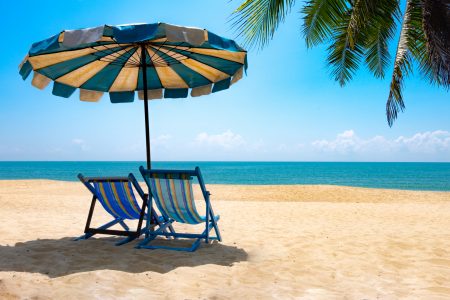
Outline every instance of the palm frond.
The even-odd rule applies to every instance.
[[[285,17],[290,11],[295,1],[296,0],[247,0],[233,12],[232,19],[232,25],[236,30],[238,34],[238,37],[243,37],[245,45],[249,47],[256,46],[262,48],[273,38],[274,34],[280,23],[284,21]]]
[[[335,80],[338,81],[341,86],[344,86],[352,77],[356,71],[359,65],[359,63],[364,51],[363,45],[357,40],[360,39],[360,31],[357,32],[358,35],[351,37],[350,28],[354,12],[351,7],[341,18],[338,26],[333,31],[333,35],[331,44],[328,48],[329,54],[327,58],[328,65],[331,66],[331,73]]]
[[[396,27],[401,15],[399,6],[400,0],[306,0],[305,4],[301,10],[304,22],[302,31],[305,38],[307,47],[329,42],[327,62],[331,69],[332,76],[342,87],[352,78],[363,58],[371,73],[378,78],[383,78],[390,59],[388,44],[395,35]],[[414,61],[418,62],[420,73],[431,82],[450,88],[450,0],[405,0],[406,6],[403,16],[399,41],[397,46],[388,99],[386,105],[386,113],[388,124],[392,126],[399,113],[405,109],[402,92],[404,80],[412,71]],[[243,4],[236,9],[232,16],[232,25],[247,46],[258,46],[262,48],[272,39],[277,28],[292,8],[295,0],[244,0]]]
[[[427,48],[427,43],[424,32],[423,27],[423,3],[416,1],[411,3],[410,10],[409,33],[407,42],[409,51],[412,57],[418,64],[419,70],[423,77],[427,79],[432,83],[440,83],[440,78],[436,74],[433,68]]]
[[[372,13],[375,8],[374,5],[377,0],[355,0],[352,4],[351,14],[349,20],[347,32],[348,31],[349,46],[353,48],[356,42],[356,36],[360,33],[362,28],[366,27],[367,24],[371,17]]]
[[[411,45],[411,41],[414,37],[414,28],[413,24],[417,21],[416,9],[420,0],[407,0],[406,7],[403,19],[401,31],[396,53],[392,78],[390,85],[390,90],[386,106],[386,115],[389,126],[392,126],[400,111],[404,111],[405,107],[402,93],[403,81],[412,70],[412,57],[411,57],[409,45]]]
[[[367,19],[362,26],[361,30],[364,32],[366,46],[365,59],[366,64],[375,77],[380,78],[384,77],[386,67],[390,61],[390,55],[388,47],[388,41],[394,38],[396,27],[396,23],[400,17],[400,12],[398,4],[396,1],[386,0],[377,0],[369,2],[372,4],[367,11]]]
[[[428,72],[428,78],[435,82],[448,88],[450,87],[450,4],[448,0],[423,0],[422,10],[423,18],[423,28],[426,44],[426,48],[428,56],[428,69],[432,72]]]
[[[366,60],[366,64],[375,77],[380,78],[384,78],[384,71],[390,60],[390,54],[388,50],[388,46],[387,42],[389,38],[389,36],[379,28],[373,28],[376,30],[373,35],[369,37],[367,48],[365,62]]]
[[[348,8],[348,4],[346,0],[308,0],[300,12],[304,14],[303,34],[305,38],[307,47],[315,46],[323,42],[332,35],[333,29],[338,26],[344,14],[345,14]]]

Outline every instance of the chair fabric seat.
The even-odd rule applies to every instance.
[[[102,182],[94,182],[94,187],[97,192],[98,198],[100,202],[106,211],[114,217],[118,217],[124,219],[139,219],[140,217],[141,208],[137,202],[130,182],[120,181],[106,181]]]
[[[92,198],[84,232],[85,234],[74,240],[85,240],[97,234],[103,234],[119,236],[126,236],[126,238],[117,242],[116,245],[122,245],[128,243],[144,234],[147,234],[155,225],[162,225],[158,215],[149,205],[149,197],[144,192],[134,176],[131,172],[128,176],[117,177],[85,177],[80,173],[77,177],[92,194]],[[95,206],[98,201],[103,208],[114,219],[104,224],[96,227],[91,227],[91,221],[94,214]],[[136,230],[131,230],[126,221],[129,220],[138,220]],[[169,226],[165,226],[166,230],[164,232],[168,230],[173,233],[173,227]],[[144,219],[146,221],[145,230],[141,230]],[[135,195],[139,196],[141,200],[138,202]],[[123,231],[116,227],[121,226]],[[149,220],[151,215],[154,220]]]
[[[192,179],[181,179],[159,178],[149,178],[150,188],[153,197],[158,208],[163,216],[174,220],[178,222],[190,224],[197,224],[205,222],[206,220],[205,216],[200,216],[197,211],[193,195],[192,186]]]
[[[152,249],[164,249],[180,251],[195,251],[199,246],[202,239],[207,243],[211,240],[222,241],[217,222],[220,217],[214,214],[210,200],[210,194],[207,190],[198,166],[193,170],[179,170],[145,169],[141,166],[139,169],[150,191],[149,198],[149,206],[151,207],[154,202],[165,220],[158,230],[148,232],[145,239],[136,246],[136,248]],[[168,237],[190,239],[195,239],[190,247],[179,247],[156,245],[150,243],[158,237]],[[163,231],[169,226],[176,222],[195,225],[201,223],[204,227],[203,233],[181,233],[172,231],[170,233]],[[193,179],[197,179],[201,193],[205,202],[205,216],[201,216],[197,211],[194,199],[192,185]],[[215,231],[216,235],[214,238],[209,235],[211,230]]]

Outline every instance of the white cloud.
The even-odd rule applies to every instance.
[[[437,131],[429,132],[417,133],[411,137],[405,137],[401,136],[395,140],[395,143],[400,144],[410,151],[416,153],[433,153],[450,151],[450,132],[441,130],[435,130]]]
[[[334,152],[345,153],[351,151],[355,151],[357,147],[361,144],[358,137],[355,134],[353,130],[347,130],[337,135],[338,136],[333,140],[317,140],[312,142],[312,146],[317,149],[327,152]]]
[[[450,153],[450,132],[441,130],[423,132],[417,133],[410,137],[401,136],[394,139],[388,139],[382,136],[376,136],[368,139],[364,139],[357,136],[354,130],[347,130],[335,136],[337,138],[330,140],[316,140],[311,143],[313,148],[324,152],[333,152],[341,154],[349,154],[356,153],[360,154],[369,153],[402,153],[406,152],[419,154]]]
[[[195,144],[202,146],[206,146],[219,147],[224,149],[229,150],[235,149],[242,146],[246,144],[246,142],[242,136],[238,134],[233,133],[230,129],[220,134],[210,134],[203,132],[197,135],[195,139]]]

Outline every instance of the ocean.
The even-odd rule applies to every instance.
[[[372,162],[163,162],[152,162],[152,168],[175,169],[192,169],[199,165],[206,183],[217,184],[277,185],[286,184],[321,184],[376,188],[419,190],[450,191],[450,163],[378,163]],[[86,176],[125,176],[132,171],[140,179],[139,168],[145,162],[99,162],[10,162],[2,161],[0,165],[0,180],[11,179],[46,179],[70,181],[77,181],[77,174],[81,173]]]

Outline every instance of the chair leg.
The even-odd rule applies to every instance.
[[[211,209],[210,212],[211,222],[214,228],[216,235],[218,241],[222,241],[221,235],[218,227],[217,222],[218,220],[215,219],[213,213]]]
[[[127,231],[129,231],[129,227],[127,226],[123,220],[118,223]]]
[[[173,227],[172,223],[169,223],[169,224],[165,230],[164,229],[165,233],[167,230],[171,233],[173,234],[176,233]],[[174,239],[178,239],[176,237],[172,237]],[[169,239],[172,238],[170,237],[166,237]]]
[[[212,227],[211,228],[210,223],[211,222],[207,221],[205,227],[206,227],[205,230],[206,235],[205,239],[205,243],[208,244],[209,242],[209,233]]]
[[[193,252],[197,250],[200,245],[201,239],[202,238],[198,238],[192,245],[190,249],[187,251],[192,252]]]
[[[145,230],[144,228],[145,233],[144,235],[146,239],[147,238],[150,230],[151,221],[150,219],[150,215],[147,211],[147,217],[145,221]]]
[[[171,226],[171,222],[168,222],[166,223],[158,225],[161,226],[155,231],[147,232],[147,237],[146,237],[134,248],[137,248],[138,249],[147,244],[151,241],[154,240],[159,233],[164,232],[166,231],[167,227]]]
[[[86,240],[93,236],[95,234],[91,233],[87,233],[83,235],[73,239],[73,241]]]
[[[171,222],[169,226],[168,227],[168,228],[171,234],[172,233],[176,233],[172,225],[172,223]]]
[[[93,214],[94,211],[97,198],[94,194],[91,201],[91,203],[88,215],[85,226],[85,232],[87,232],[90,227],[90,225]],[[93,235],[92,234],[89,236],[85,235],[86,237],[86,239]]]
[[[214,228],[216,235],[218,241],[222,241],[221,235],[217,224],[218,223],[214,222],[212,224]]]
[[[156,212],[151,205],[151,200],[149,200],[149,203],[147,207],[147,217],[146,221],[145,236],[143,237],[148,238],[149,236],[149,235],[153,228],[152,225],[152,220],[154,224],[159,224],[157,225],[161,226],[161,224],[158,219],[158,214],[157,216]]]
[[[155,221],[160,227],[164,224],[168,223],[169,221],[162,216],[157,216],[156,212],[154,212],[155,217]],[[166,228],[165,226],[164,232],[167,232],[168,229],[170,233],[175,233],[175,231],[173,227],[171,221]],[[148,238],[149,233],[148,235],[147,233],[146,238]],[[170,239],[172,237],[166,237]],[[161,221],[162,220],[164,221]]]
[[[109,222],[97,228],[100,229],[106,229],[122,221],[122,219],[116,219],[114,220]],[[86,232],[85,234],[79,237],[74,239],[74,241],[83,240],[85,240],[93,236],[94,234],[95,233]],[[87,231],[90,229],[88,228],[85,230]]]
[[[150,234],[149,238],[145,239],[134,248],[141,249],[141,248],[148,249],[161,249],[178,251],[182,251],[193,252],[197,250],[200,245],[202,239],[206,239],[208,235],[208,231],[212,230],[214,224],[209,224],[212,226],[207,226],[202,234],[196,235],[192,234],[179,234],[182,238],[187,236],[190,237],[193,235],[197,237],[191,246],[192,247],[183,247],[185,248],[177,247],[161,246],[148,244],[155,239],[159,235],[163,236],[166,231],[168,224],[167,223],[155,232]],[[211,237],[208,239],[218,239],[215,237]]]

